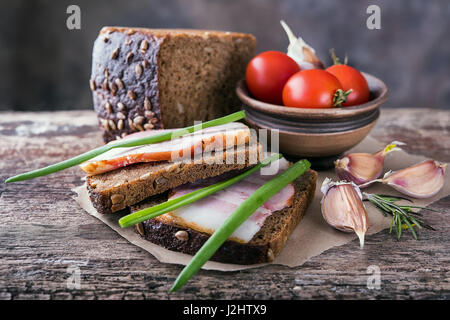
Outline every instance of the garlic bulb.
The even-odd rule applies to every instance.
[[[321,190],[324,195],[321,201],[321,209],[324,219],[333,227],[341,231],[348,232],[354,231],[357,235],[360,241],[360,247],[363,248],[364,244],[364,236],[369,226],[367,213],[362,200],[362,195],[357,185],[352,182],[334,182],[330,179],[326,178],[321,186]]]
[[[399,145],[404,145],[404,143],[396,141],[393,141],[381,150],[373,154],[365,153],[355,153],[349,154],[342,158],[335,161],[335,167],[336,173],[340,179],[353,182],[361,188],[367,187],[376,179],[380,176],[383,170],[384,160],[387,154],[393,151],[400,150]]]
[[[307,44],[305,42],[301,37],[297,38],[286,23],[282,19],[280,22],[283,28],[287,34],[290,42],[287,52],[288,56],[295,60],[302,70],[309,69],[322,69],[324,68],[323,64],[320,59],[316,55],[314,49]]]
[[[416,198],[428,198],[437,194],[442,188],[444,184],[444,180],[446,164],[440,163],[433,160],[427,160],[420,163],[398,171],[393,172],[391,171],[387,172],[382,179],[375,180],[391,186],[398,191],[409,196]]]

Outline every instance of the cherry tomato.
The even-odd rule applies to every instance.
[[[285,84],[290,77],[301,69],[294,60],[284,53],[277,51],[267,51],[255,56],[249,63],[246,70],[246,83],[249,90],[256,98],[262,101],[274,104],[282,105],[282,91]]]
[[[352,106],[364,103],[369,101],[369,97],[370,93],[368,84],[366,80],[362,74],[356,69],[347,65],[341,64],[336,64],[326,69],[326,71],[334,75],[341,83],[344,91],[353,90],[347,97],[347,101],[341,105],[344,106]]]
[[[333,107],[333,99],[335,94],[338,89],[342,89],[342,86],[337,78],[324,70],[318,69],[309,69],[294,74],[287,82],[283,90],[283,102],[286,107],[309,108],[326,108]]]

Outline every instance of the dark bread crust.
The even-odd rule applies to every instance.
[[[256,43],[253,35],[215,31],[155,29],[112,27],[104,27],[94,43],[92,69],[90,84],[93,95],[94,106],[105,142],[117,139],[136,131],[191,126],[194,120],[204,121],[224,115],[238,109],[238,100],[234,92],[235,85],[244,75],[246,65],[253,55]],[[191,44],[192,50],[198,56],[190,55],[180,56],[176,54],[186,48],[186,44]],[[206,56],[204,51],[210,45],[223,54],[215,53]],[[185,105],[178,103],[179,98]],[[184,70],[192,70],[192,74],[188,71],[180,72]]]
[[[256,164],[259,160],[261,156],[262,148],[260,144],[251,144],[236,148],[231,148],[226,150],[221,154],[213,154],[203,157],[201,161],[195,161],[172,163],[168,161],[152,163],[141,163],[129,166],[101,174],[87,177],[86,181],[90,199],[93,205],[99,213],[106,214],[119,211],[137,203],[151,196],[162,193],[168,190],[187,183],[191,183],[197,180],[217,176],[229,171],[243,169]],[[227,157],[234,159],[231,164],[226,162]]]
[[[314,196],[317,177],[317,172],[309,169],[306,173],[294,181],[295,194],[292,206],[273,213],[266,220],[263,226],[250,242],[246,244],[228,240],[224,243],[210,260],[226,263],[241,264],[253,264],[271,262],[280,252],[288,238],[304,215]],[[145,239],[173,251],[182,252],[187,254],[194,255],[208,239],[209,235],[192,229],[164,223],[156,219],[152,219],[143,222],[140,234]],[[135,206],[130,207],[132,212],[151,206],[159,202],[165,201],[168,195],[163,195],[162,197],[149,199]],[[189,236],[188,240],[180,240],[174,235],[179,231],[186,231]]]
[[[94,44],[91,83],[91,89],[93,93],[94,108],[98,115],[100,127],[103,132],[104,141],[108,142],[122,136],[139,130],[147,124],[155,129],[164,129],[161,119],[158,85],[158,70],[157,57],[163,38],[158,38],[139,32],[128,34],[128,30],[121,32],[117,29],[104,27]],[[139,116],[146,119],[137,125],[132,121]],[[142,70],[140,75],[135,71],[138,69]],[[144,40],[148,45],[143,45]],[[124,106],[118,105],[119,101]],[[144,52],[143,47],[147,47]]]

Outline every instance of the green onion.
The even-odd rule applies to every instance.
[[[282,154],[275,154],[265,159],[250,169],[241,174],[234,177],[226,181],[222,181],[217,183],[189,193],[174,199],[165,202],[155,206],[138,211],[123,217],[119,221],[119,225],[123,228],[131,226],[146,220],[151,219],[197,201],[209,195],[228,187],[250,175],[261,168],[282,157]]]
[[[310,167],[310,163],[306,160],[300,160],[276,177],[266,183],[259,188],[238,207],[226,220],[220,228],[216,230],[195,255],[189,264],[183,269],[170,290],[172,292],[177,290],[183,286],[211,257],[230,236],[233,232],[263,204],[287,185],[305,172]]]
[[[216,119],[206,122],[173,131],[142,138],[119,140],[89,151],[72,158],[46,167],[21,174],[8,178],[4,183],[8,183],[32,179],[38,177],[47,175],[75,166],[80,164],[108,151],[114,148],[123,147],[133,147],[143,145],[158,143],[177,138],[186,134],[206,128],[225,124],[245,118],[245,111],[241,111]]]

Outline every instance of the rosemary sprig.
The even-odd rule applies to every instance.
[[[412,210],[415,208],[422,209],[437,212],[437,211],[429,208],[418,206],[397,204],[398,201],[405,200],[413,203],[410,199],[402,197],[369,193],[363,192],[365,197],[364,201],[368,201],[381,211],[384,216],[392,215],[392,218],[389,232],[392,233],[393,228],[395,231],[399,240],[402,234],[402,229],[409,229],[416,241],[418,238],[415,228],[421,229],[423,227],[432,230],[436,230],[418,217],[423,216],[419,213]]]

